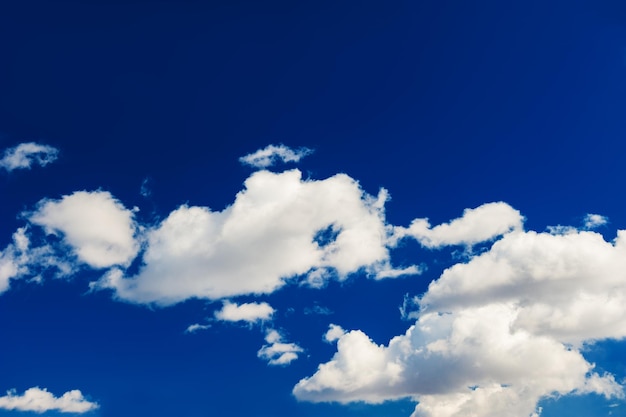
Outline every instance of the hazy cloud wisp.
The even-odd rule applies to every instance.
[[[6,149],[3,156],[0,160],[0,168],[2,168],[9,172],[18,169],[30,169],[33,164],[38,165],[43,167],[50,163],[54,162],[58,157],[58,149],[48,145],[39,144],[34,142],[28,142],[26,143],[22,143],[12,148]]]

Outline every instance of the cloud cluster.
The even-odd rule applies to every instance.
[[[126,277],[121,270],[113,270],[97,285],[114,289],[119,298],[132,302],[168,305],[190,298],[218,299],[247,294],[268,294],[283,286],[287,280],[297,276],[312,275],[319,278],[331,270],[340,280],[352,273],[365,269],[374,275],[390,269],[386,225],[384,219],[384,204],[387,198],[386,190],[381,190],[377,198],[365,193],[356,181],[342,173],[324,180],[303,180],[298,169],[278,173],[257,171],[245,181],[245,189],[238,193],[233,204],[221,211],[213,211],[206,207],[180,206],[157,226],[146,231],[145,237],[146,245],[142,268],[136,276]],[[334,230],[332,238],[322,242],[315,239],[319,232],[329,228]]]
[[[421,309],[413,314],[417,319],[404,335],[397,336],[386,345],[377,345],[361,330],[345,331],[332,325],[325,339],[337,342],[337,352],[329,362],[320,365],[315,374],[300,381],[294,388],[294,394],[301,400],[346,402],[359,401],[374,403],[397,398],[411,398],[419,402],[412,417],[503,416],[522,416],[539,415],[538,403],[541,399],[555,395],[596,393],[609,397],[623,397],[623,389],[610,374],[598,374],[580,352],[583,345],[607,338],[621,339],[626,336],[626,312],[623,308],[626,298],[626,231],[619,231],[614,242],[607,242],[599,233],[578,231],[562,234],[540,233],[513,228],[487,251],[446,269],[439,278],[431,283],[427,292],[415,300]]]
[[[298,358],[298,354],[304,350],[301,347],[293,343],[286,343],[283,341],[283,337],[277,330],[269,330],[266,334],[265,341],[268,343],[262,347],[257,353],[258,357],[267,360],[269,365],[287,365]]]
[[[266,168],[276,164],[277,162],[281,162],[285,163],[290,162],[298,162],[304,157],[312,153],[313,150],[303,147],[294,150],[284,145],[270,145],[253,153],[244,156],[238,159],[242,163],[257,168]]]
[[[66,275],[72,272],[75,263],[105,272],[93,289],[111,288],[117,298],[130,302],[166,306],[192,298],[217,300],[252,294],[270,294],[291,281],[322,288],[331,275],[340,280],[359,271],[379,279],[422,272],[416,264],[394,269],[389,251],[403,239],[414,239],[426,248],[494,242],[479,253],[469,252],[466,261],[447,268],[423,295],[405,301],[402,315],[416,320],[413,326],[384,345],[373,342],[363,330],[346,331],[338,325],[331,325],[324,340],[338,345],[334,356],[294,387],[294,395],[301,400],[374,403],[408,397],[418,402],[413,417],[507,416],[539,416],[538,401],[554,395],[597,393],[609,397],[623,397],[622,388],[610,374],[599,374],[581,353],[582,347],[597,340],[626,338],[626,231],[620,231],[612,242],[590,229],[607,224],[607,218],[596,214],[585,216],[583,228],[557,226],[543,233],[523,230],[523,215],[504,202],[496,202],[465,210],[461,217],[432,227],[427,219],[414,219],[407,228],[386,223],[384,208],[388,195],[382,188],[376,197],[363,191],[357,181],[342,173],[323,180],[303,179],[299,169],[275,173],[263,170],[251,174],[231,205],[218,212],[206,207],[181,205],[156,225],[139,225],[132,211],[106,191],[79,191],[56,200],[44,199],[26,217],[30,225],[15,232],[12,242],[0,254],[0,293],[9,287],[10,281],[52,267]],[[238,304],[225,300],[214,320],[265,325],[276,311],[264,301]],[[285,342],[280,332],[270,329],[257,356],[272,365],[289,365],[303,350],[298,344]],[[304,155],[286,148],[271,146],[241,159],[256,167],[268,166],[276,160],[295,161]],[[20,397],[12,392],[0,399],[0,405],[42,401],[87,401],[75,390],[58,399],[35,387]],[[32,247],[27,230],[37,225],[56,238],[40,247]],[[209,324],[189,325],[187,333],[209,328]],[[405,311],[411,305],[419,309],[412,312]],[[320,309],[307,312],[328,313]]]
[[[32,142],[19,144],[15,147],[5,150],[3,157],[0,160],[0,168],[4,169],[9,172],[18,169],[30,169],[33,164],[38,165],[42,167],[56,160],[59,152],[58,149],[48,145],[44,145]]]
[[[43,413],[49,411],[57,411],[63,413],[85,413],[96,409],[100,406],[97,403],[88,401],[83,395],[80,390],[72,390],[65,393],[61,397],[56,397],[45,389],[37,387],[27,389],[22,395],[17,394],[15,390],[9,390],[5,396],[0,397],[0,409],[23,411],[29,411],[39,413]]]

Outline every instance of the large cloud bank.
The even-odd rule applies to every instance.
[[[412,417],[539,416],[539,401],[551,396],[594,393],[608,397],[623,397],[622,387],[612,375],[600,372],[581,354],[583,347],[599,340],[626,338],[626,231],[620,231],[612,242],[590,229],[607,226],[607,219],[597,214],[585,216],[583,228],[555,227],[546,232],[524,231],[522,214],[504,202],[495,202],[465,210],[459,218],[433,227],[427,219],[417,218],[406,227],[387,223],[385,216],[386,189],[374,196],[365,192],[357,181],[342,173],[323,180],[304,179],[298,169],[275,173],[263,170],[252,173],[230,205],[218,212],[207,207],[182,205],[155,225],[139,225],[132,210],[106,191],[79,191],[56,200],[44,199],[25,217],[30,223],[16,232],[11,243],[0,252],[0,292],[8,290],[11,281],[53,266],[60,275],[69,275],[78,265],[100,271],[100,277],[91,288],[112,290],[116,298],[130,302],[166,306],[192,298],[224,301],[221,309],[213,314],[218,322],[268,323],[276,310],[263,301],[240,304],[224,300],[244,295],[271,294],[289,281],[321,288],[329,277],[342,280],[357,271],[378,279],[421,273],[416,265],[393,266],[390,251],[404,239],[413,239],[426,248],[482,245],[466,252],[467,259],[448,268],[413,303],[418,309],[407,315],[416,321],[406,332],[381,345],[371,340],[363,329],[345,330],[333,323],[324,339],[338,346],[334,356],[294,387],[293,394],[300,400],[319,402],[378,402],[411,397],[418,404]],[[297,344],[285,342],[280,332],[269,328],[258,356],[272,365],[287,365],[305,350]],[[54,239],[35,247],[29,233],[38,226]],[[255,156],[262,161],[282,158],[276,149],[264,150]],[[22,404],[23,397],[9,393],[0,404]],[[51,398],[51,393],[27,390],[28,398]],[[186,332],[210,328],[210,324],[194,324]]]
[[[596,393],[607,397],[623,397],[623,390],[611,374],[599,374],[580,352],[583,344],[609,338],[620,339],[626,335],[626,232],[621,230],[613,242],[608,242],[598,233],[568,229],[563,235],[519,230],[515,227],[485,252],[445,270],[439,278],[431,283],[427,292],[415,300],[420,310],[412,314],[418,319],[405,334],[395,337],[386,345],[377,345],[360,329],[346,332],[332,325],[326,339],[337,340],[337,352],[329,362],[320,365],[315,374],[300,381],[293,390],[298,399],[318,402],[333,401],[342,402],[363,401],[373,403],[407,397],[419,402],[412,417],[509,416],[535,416],[540,414],[539,400],[555,395]]]

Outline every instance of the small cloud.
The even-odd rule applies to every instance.
[[[557,225],[555,226],[548,226],[546,229],[547,233],[551,234],[552,235],[563,235],[574,234],[578,233],[578,229],[572,226]]]
[[[284,343],[282,335],[278,331],[271,329],[266,334],[265,340],[268,344],[264,345],[258,352],[257,355],[259,358],[267,360],[269,365],[287,365],[298,358],[298,353],[303,352],[303,349],[294,343]]]
[[[323,339],[327,342],[331,343],[340,339],[346,333],[344,329],[338,325],[332,324],[330,324],[329,329],[325,334]]]
[[[608,217],[597,214],[587,214],[584,219],[584,228],[588,230],[590,230],[607,224],[608,222]]]
[[[150,197],[152,193],[152,191],[150,187],[150,182],[151,182],[149,178],[145,178],[142,183],[140,187],[140,195],[146,198]]]
[[[333,311],[326,307],[316,305],[312,307],[306,307],[304,310],[304,314],[307,315],[332,315]]]
[[[396,244],[401,238],[412,237],[422,245],[428,248],[438,248],[451,245],[460,245],[471,246],[478,243],[492,240],[513,231],[523,230],[523,217],[520,212],[504,202],[494,202],[485,204],[473,209],[465,209],[462,216],[449,222],[432,227],[427,218],[420,218],[414,219],[408,228],[396,226],[390,239],[390,244]]]
[[[419,298],[415,297],[410,297],[408,293],[404,295],[403,303],[399,308],[402,319],[416,319],[419,315]]]
[[[246,303],[238,305],[238,304],[225,301],[221,310],[217,311],[215,314],[216,319],[220,320],[233,322],[242,321],[250,323],[261,321],[269,320],[275,311],[269,304],[264,302],[260,303]]]
[[[65,393],[60,397],[56,397],[45,389],[34,387],[26,390],[22,395],[17,394],[15,390],[9,390],[5,396],[0,397],[0,409],[23,411],[30,411],[38,413],[43,413],[49,411],[58,411],[64,413],[85,413],[100,407],[97,403],[91,402],[84,398],[80,390],[72,390]]]
[[[415,265],[411,265],[411,266],[399,269],[395,269],[389,266],[377,271],[376,276],[377,279],[392,278],[396,278],[401,276],[412,275],[418,275],[423,272],[423,268],[419,266]]]
[[[190,333],[190,334],[194,333],[198,331],[209,329],[211,326],[210,324],[202,324],[194,323],[196,324],[189,325],[185,331],[185,333]]]
[[[30,169],[32,164],[43,166],[55,161],[58,157],[59,150],[49,145],[44,145],[32,142],[19,144],[15,147],[5,150],[3,158],[0,161],[0,168],[4,168],[8,172],[18,169]]]
[[[286,163],[289,162],[299,162],[300,159],[312,153],[314,151],[308,148],[302,147],[294,150],[284,145],[270,145],[265,148],[260,149],[255,152],[239,158],[239,161],[243,164],[251,166],[255,168],[265,168],[274,165],[278,162]]]

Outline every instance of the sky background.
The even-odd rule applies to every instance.
[[[0,4],[0,154],[0,261],[20,269],[0,276],[7,286],[0,295],[0,394],[15,388],[15,393],[0,398],[0,416],[32,415],[32,411],[11,410],[10,400],[36,386],[56,396],[80,389],[79,404],[95,404],[84,415],[103,416],[405,417],[456,414],[415,408],[430,403],[431,387],[441,395],[454,395],[468,340],[449,338],[452,360],[439,362],[381,359],[415,375],[439,367],[429,378],[389,388],[391,377],[379,368],[371,385],[360,372],[373,362],[365,353],[353,374],[339,372],[337,385],[314,395],[293,390],[300,380],[313,381],[320,363],[341,363],[340,346],[351,347],[361,332],[392,357],[390,342],[430,312],[461,319],[475,313],[487,332],[479,346],[500,340],[487,329],[510,311],[498,313],[498,302],[522,316],[535,300],[563,307],[550,318],[530,316],[521,325],[532,337],[520,347],[549,342],[557,358],[579,354],[599,377],[615,378],[588,395],[591,384],[574,378],[575,361],[554,372],[556,386],[506,367],[512,363],[542,370],[540,358],[506,353],[507,363],[480,376],[469,371],[463,382],[469,396],[487,387],[544,387],[532,398],[501,397],[507,414],[490,409],[497,401],[467,405],[479,415],[529,416],[520,403],[542,407],[541,417],[623,415],[626,405],[617,387],[626,379],[625,333],[626,253],[616,231],[626,229],[626,167],[626,7],[616,1],[572,1],[252,2],[23,1]],[[498,271],[486,264],[475,276],[466,271],[494,252],[525,266],[523,277],[564,277],[565,286],[514,287],[505,300],[498,291],[473,296],[472,289],[499,279]],[[215,237],[192,207],[207,207],[228,217],[241,228],[215,258],[206,251],[189,260],[173,256],[179,243],[187,253]],[[239,159],[272,145],[300,160],[255,166]],[[573,299],[591,293],[618,309],[583,309],[549,297],[560,292]],[[408,228],[414,219],[428,219],[431,226],[447,223],[481,206],[459,229]],[[277,343],[298,357],[277,365],[258,352]],[[45,146],[24,154],[31,167],[11,166],[11,152],[27,142]],[[566,331],[549,321],[561,312],[576,316]],[[353,247],[338,238],[349,229],[360,235]],[[316,253],[326,251],[323,259],[279,269]],[[189,224],[163,228],[173,211]],[[31,244],[21,250],[13,235],[20,230]],[[227,314],[226,305],[242,307],[243,320]],[[308,239],[311,248],[289,243],[284,238]],[[435,281],[450,282],[450,294],[431,285]],[[354,377],[359,386],[351,391],[340,383]],[[331,323],[343,328],[334,339],[328,331]],[[451,327],[444,319],[434,319],[443,330]],[[406,275],[384,279],[404,267]],[[80,251],[93,243],[93,257]],[[55,406],[42,415],[60,415]],[[259,291],[261,275],[270,283]],[[369,352],[367,342],[353,352]],[[301,200],[289,201],[292,188]],[[286,215],[271,215],[278,206]]]

